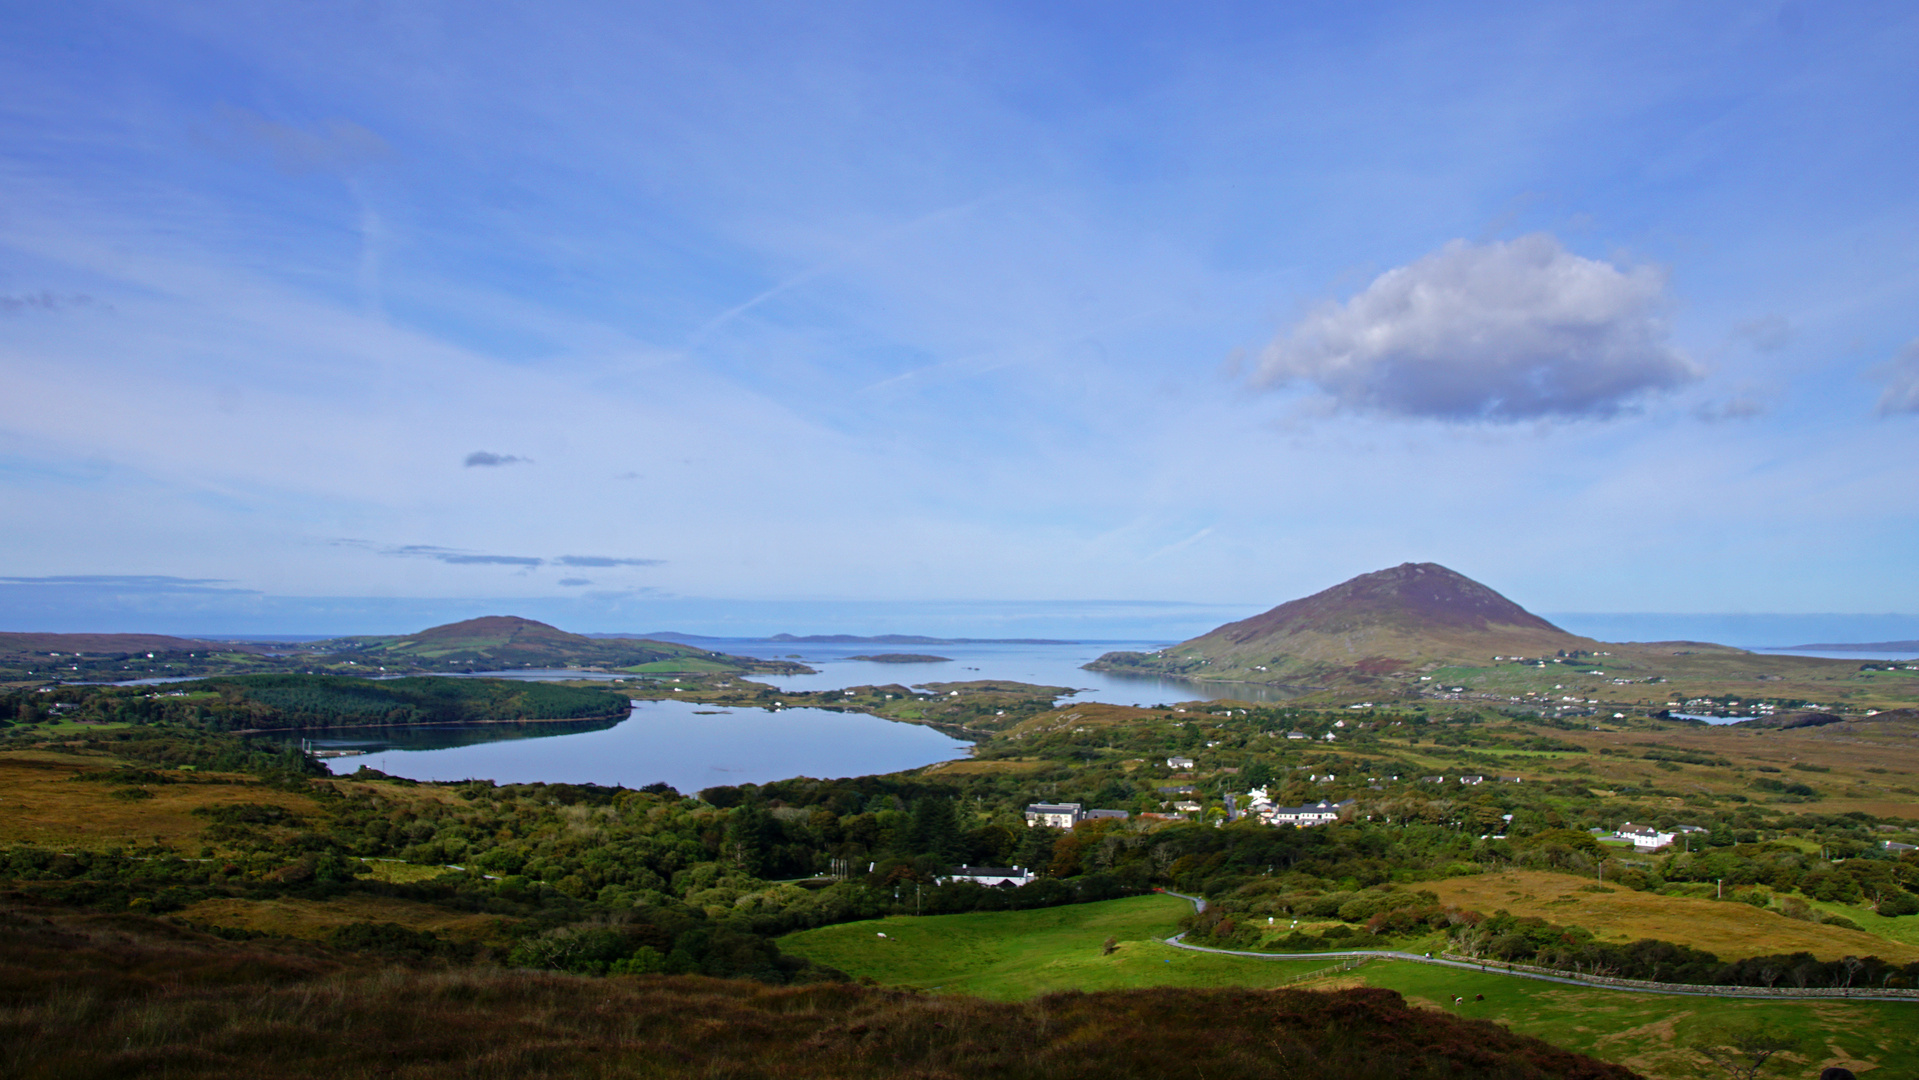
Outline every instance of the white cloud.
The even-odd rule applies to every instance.
[[[1700,369],[1668,344],[1662,318],[1665,275],[1649,266],[1626,270],[1567,252],[1551,235],[1538,234],[1482,245],[1456,241],[1410,264],[1386,272],[1345,304],[1325,304],[1265,348],[1252,381],[1261,387],[1313,384],[1346,410],[1457,421],[1511,422],[1542,417],[1603,417],[1615,414],[1642,396],[1699,378]]]
[[[1877,410],[1880,415],[1889,415],[1897,413],[1919,413],[1919,338],[1907,344],[1889,364],[1882,368],[1880,373],[1888,385],[1879,400]]]

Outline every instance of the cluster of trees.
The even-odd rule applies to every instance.
[[[0,692],[0,716],[25,725],[51,719],[104,723],[175,724],[221,731],[595,718],[625,714],[629,698],[614,689],[507,680],[418,677],[378,680],[342,676],[279,674],[213,678],[154,687],[75,686]]]

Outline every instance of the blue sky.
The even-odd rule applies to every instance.
[[[0,627],[346,633],[510,608],[585,630],[1189,632],[1402,560],[1441,561],[1542,612],[1917,613],[1919,374],[1919,11],[1906,4],[539,4],[11,4],[0,49]]]

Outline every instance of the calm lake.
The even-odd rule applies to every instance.
[[[326,759],[335,774],[349,774],[363,765],[416,780],[592,783],[636,787],[662,781],[687,794],[720,784],[760,783],[797,776],[832,778],[894,772],[967,756],[971,746],[929,728],[866,715],[805,708],[771,710],[664,701],[639,703],[625,720],[576,723],[435,726],[285,734],[317,750],[358,750],[362,755]],[[1079,666],[1111,650],[1151,651],[1166,642],[1106,642],[1048,645],[973,644],[896,646],[723,640],[698,643],[716,651],[767,658],[797,658],[819,671],[813,675],[751,677],[786,690],[836,689],[856,685],[997,679],[1074,688],[1069,700],[1145,705],[1233,697],[1256,701],[1281,700],[1281,695],[1266,689],[1089,672]],[[565,670],[474,673],[475,675],[535,680],[610,677]],[[903,664],[853,660],[854,654],[915,653],[949,657],[947,661]]]
[[[303,737],[311,750],[365,750],[363,755],[326,759],[334,774],[349,774],[363,765],[409,779],[443,781],[487,779],[502,783],[590,783],[635,788],[661,781],[688,795],[716,785],[764,782],[798,776],[832,778],[893,772],[966,756],[972,745],[920,725],[891,721],[865,714],[804,708],[771,710],[663,701],[638,703],[626,720],[579,723],[432,726],[287,734],[289,742]]]

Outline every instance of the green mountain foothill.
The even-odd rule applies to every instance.
[[[1522,706],[1578,716],[1620,710],[1733,717],[1825,708],[1850,714],[1919,703],[1919,673],[1896,665],[1759,653],[1700,641],[1608,643],[1567,632],[1479,582],[1435,563],[1407,563],[1358,577],[1156,652],[1112,652],[1087,665],[1088,669],[1173,677],[1202,682],[1255,684],[1304,700],[1444,700]]]

